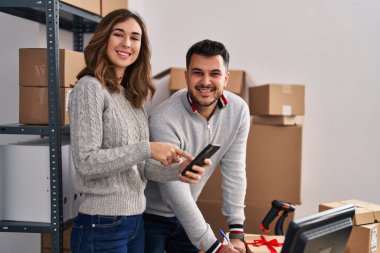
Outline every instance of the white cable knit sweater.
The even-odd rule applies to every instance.
[[[134,109],[126,98],[124,89],[119,93],[110,94],[107,88],[104,88],[96,78],[89,76],[85,76],[79,80],[70,96],[69,105],[71,141],[72,147],[72,154],[75,167],[77,173],[76,184],[78,191],[84,193],[85,197],[80,207],[80,212],[92,215],[131,215],[140,214],[145,210],[146,204],[144,193],[147,179],[163,182],[170,180],[179,180],[179,164],[168,167],[163,167],[157,162],[151,159],[151,152],[149,142],[149,131],[146,112],[142,109]]]

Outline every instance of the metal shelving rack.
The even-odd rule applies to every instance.
[[[62,193],[61,134],[69,134],[69,126],[62,126],[60,122],[61,117],[60,108],[60,94],[59,90],[60,86],[59,71],[59,28],[65,29],[73,32],[74,42],[74,50],[79,51],[83,51],[83,34],[86,32],[93,32],[100,21],[100,16],[86,12],[56,0],[0,0],[0,11],[6,13],[41,23],[46,25],[48,65],[48,90],[49,126],[43,126],[12,124],[0,125],[0,134],[38,135],[49,136],[50,176],[51,202],[51,223],[12,221],[0,220],[0,232],[7,232],[50,233],[52,237],[52,252],[56,253],[63,252],[63,238],[62,234],[64,225],[63,220]]]

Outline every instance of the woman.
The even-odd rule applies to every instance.
[[[187,172],[187,176],[182,176],[178,173],[189,163],[192,157],[172,144],[149,141],[148,123],[143,104],[149,94],[153,95],[155,90],[150,78],[150,50],[145,25],[139,16],[125,9],[120,9],[112,12],[103,18],[84,52],[86,67],[77,75],[78,81],[70,97],[69,110],[70,114],[72,153],[77,174],[76,187],[85,196],[74,224],[71,236],[71,252],[105,252],[109,253],[124,252],[144,252],[144,230],[142,214],[146,207],[144,192],[147,179],[158,181],[179,180],[189,183],[196,183],[203,174],[203,167],[193,166],[198,174]],[[180,156],[187,159],[180,164]],[[206,167],[212,162],[208,159]]]

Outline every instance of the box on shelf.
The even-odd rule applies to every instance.
[[[3,191],[2,198],[2,220],[34,222],[45,222],[50,223],[51,217],[51,207],[50,168],[50,160],[48,139],[39,139],[37,140],[27,141],[3,145],[0,145],[0,162],[3,174],[1,185]],[[70,214],[71,207],[69,199],[70,175],[70,165],[69,161],[70,157],[69,148],[69,144],[62,141],[62,194],[63,216],[64,221],[71,219]]]
[[[45,48],[19,48],[19,82],[20,86],[32,86],[37,87],[44,86],[48,86],[47,51]],[[69,88],[74,86],[77,80],[76,76],[85,66],[84,56],[82,52],[78,52],[65,49],[59,49],[59,64],[60,82],[60,86]]]
[[[339,202],[324,203],[319,205],[319,211],[322,211],[327,210],[333,208],[339,207],[344,205],[351,204],[355,205],[355,214],[353,220],[353,224],[356,225],[370,224],[380,222],[380,205],[378,204],[363,201],[355,199],[350,199],[352,200],[337,201]]]
[[[42,253],[46,253],[51,252],[51,234],[49,233],[42,233],[41,236],[41,243]],[[72,225],[69,226],[63,230],[63,247],[64,253],[70,253],[70,239],[72,227]]]
[[[247,93],[248,86],[246,83],[252,82],[252,79],[249,74],[245,71],[241,70],[229,70],[230,74],[228,83],[225,89],[240,96],[244,99],[247,95],[248,91]],[[187,87],[184,71],[185,73],[186,69],[182,68],[172,67],[161,72],[157,74],[152,78],[156,79],[160,79],[165,76],[169,75],[170,76],[168,88],[173,93],[176,91]]]
[[[128,9],[128,0],[101,0],[101,14],[103,17],[107,15],[110,12],[116,9],[125,8],[123,9]]]
[[[284,236],[265,235],[257,234],[246,234],[245,237],[245,241],[247,245],[248,251],[248,253],[269,253],[276,252],[280,253],[282,248],[282,245],[285,239]],[[271,241],[270,245],[266,242],[268,242]]]
[[[302,126],[281,126],[259,125],[251,124],[247,145],[247,165],[246,169],[248,178],[246,202],[270,202],[275,199],[295,204],[301,204],[301,171],[302,149]]]
[[[250,111],[252,115],[281,115],[285,116],[298,115],[304,115],[304,108],[305,86],[296,84],[265,84],[267,85],[255,86],[249,87],[249,103]]]
[[[19,95],[19,123],[24,124],[33,124],[44,125],[49,124],[48,111],[48,87],[26,87],[20,86]],[[61,124],[65,125],[69,124],[68,106],[68,102],[70,94],[72,90],[71,88],[60,88],[60,99]]]
[[[95,14],[100,15],[101,13],[100,0],[59,0],[62,2],[69,4],[73,6],[81,9],[92,13]]]
[[[252,116],[252,122],[253,124],[270,125],[277,125],[288,126],[297,125],[302,126],[304,123],[304,116],[299,115],[295,116],[261,116],[256,115]]]

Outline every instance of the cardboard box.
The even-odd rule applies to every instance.
[[[61,2],[63,2],[79,8],[86,11],[99,15],[101,14],[100,0],[61,0]],[[106,0],[109,1],[111,0]]]
[[[298,115],[304,115],[304,107],[305,87],[304,85],[290,84],[265,84],[267,85],[249,87],[249,103],[250,111],[252,115],[281,115],[285,116]]]
[[[19,84],[22,86],[31,86],[38,87],[42,86],[47,87],[48,85],[47,54],[47,50],[43,48],[19,48]],[[76,76],[85,66],[84,56],[82,52],[78,52],[65,49],[59,49],[59,64],[60,86],[69,88],[74,86],[77,80]]]
[[[101,14],[103,17],[107,15],[110,12],[114,10],[124,8],[124,9],[128,9],[128,0],[101,0]]]
[[[272,249],[276,252],[280,253],[282,248],[282,245],[285,239],[284,236],[279,236],[255,234],[246,234],[245,236],[245,240],[247,244],[247,252],[250,253],[269,253],[273,252],[265,245],[265,241],[272,241],[273,244]]]
[[[2,220],[34,222],[45,222],[50,223],[51,219],[51,199],[50,176],[50,161],[48,139],[37,139],[39,140],[28,141],[4,145],[0,145],[0,166],[3,171],[3,177],[0,183],[3,190],[2,203]],[[64,142],[62,144],[62,191],[63,221],[70,220],[70,204],[68,200],[69,184],[69,144]]]
[[[246,202],[270,202],[275,199],[295,204],[301,204],[301,171],[302,149],[302,127],[298,126],[281,126],[259,125],[251,124],[247,145],[247,178],[248,178]]]
[[[380,223],[376,223],[374,224],[365,225],[357,226],[353,226],[345,252],[356,253],[380,253]]]
[[[273,125],[292,126],[297,125],[302,126],[304,123],[304,116],[262,116],[254,115],[252,118],[252,123],[254,124],[269,125]]]
[[[243,98],[245,98],[248,92],[247,91],[248,87],[247,83],[252,82],[252,79],[248,73],[242,70],[229,70],[230,74],[229,80],[225,90],[227,90],[240,96]],[[184,72],[187,70],[184,68],[180,68],[172,67],[157,74],[152,78],[156,79],[160,79],[166,75],[170,75],[169,84],[168,86],[170,91],[173,93],[178,90],[185,88],[187,88],[187,85]]]
[[[380,220],[380,205],[355,199],[341,201],[329,203],[324,203],[319,205],[319,211],[324,211],[333,208],[339,207],[344,205],[351,204],[355,205],[355,214],[353,220],[353,224],[356,225],[369,224],[378,222],[379,224]]]
[[[49,233],[42,233],[41,236],[41,240],[42,252],[51,252],[51,234]],[[70,239],[71,235],[72,225],[70,225],[70,226],[64,229],[63,232],[63,247],[65,253],[67,251],[70,252]]]
[[[48,109],[48,87],[24,87],[20,86],[19,95],[19,123],[24,124],[35,124],[44,125],[49,124]],[[71,88],[60,88],[60,100],[61,124],[65,125],[69,124],[68,105],[69,97],[72,90]]]
[[[199,200],[206,201],[210,201],[221,202],[223,201],[222,186],[222,177],[220,168],[220,164],[218,164],[214,171],[207,182],[198,198],[198,202]]]

